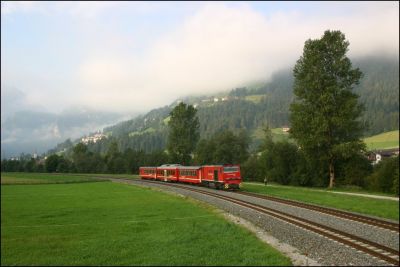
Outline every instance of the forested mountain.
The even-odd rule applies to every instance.
[[[353,64],[359,67],[364,74],[364,75],[359,84],[354,90],[360,95],[360,101],[365,104],[366,110],[365,109],[364,119],[369,123],[369,128],[366,132],[367,136],[389,131],[399,129],[399,58],[394,58],[368,57],[354,60]]]
[[[289,125],[289,107],[294,97],[292,92],[293,82],[292,68],[275,73],[269,81],[256,87],[248,88],[237,88],[225,93],[212,96],[204,96],[188,97],[161,108],[155,109],[146,114],[104,129],[103,133],[109,137],[96,143],[89,144],[89,150],[104,153],[112,140],[117,140],[121,151],[130,148],[137,150],[143,150],[147,152],[165,149],[168,130],[167,126],[170,111],[181,101],[192,104],[197,108],[200,125],[200,139],[208,138],[226,128],[238,133],[243,127],[253,139],[253,150],[256,146],[257,141],[254,135],[255,130],[260,129],[264,124],[268,124],[270,128],[274,128]],[[363,118],[370,127],[365,131],[365,137],[381,132],[399,129],[399,58],[377,57],[367,57],[352,60],[354,66],[359,67],[363,74],[360,84],[356,86],[355,90],[360,96],[360,101],[365,104],[366,110]]]

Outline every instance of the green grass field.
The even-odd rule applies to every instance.
[[[399,202],[397,201],[380,199],[376,199],[358,196],[353,196],[340,194],[336,194],[324,191],[319,191],[307,188],[288,186],[265,186],[260,184],[244,183],[243,184],[242,190],[251,192],[264,194],[314,204],[365,214],[399,221]]]
[[[104,181],[95,178],[91,175],[79,174],[60,174],[38,173],[1,173],[1,184],[4,185],[12,184],[10,185],[21,184],[55,184],[59,183],[63,184],[68,183],[78,183],[87,182]]]
[[[271,128],[272,138],[274,142],[285,141],[294,142],[293,140],[289,138],[289,133],[283,131],[282,128],[273,128],[272,130]],[[265,134],[261,126],[252,133],[252,137],[257,139],[262,140],[265,138]]]
[[[21,185],[20,179],[28,179],[30,174],[26,174],[27,178],[13,178],[19,185],[1,185],[1,265],[291,265],[290,261],[273,248],[267,246],[246,230],[226,220],[214,209],[189,199],[135,186],[108,182],[84,183]],[[44,180],[51,179],[44,174]],[[41,179],[38,174],[35,179]]]
[[[367,147],[369,150],[382,149],[394,148],[399,147],[399,130],[395,130],[397,131],[392,131],[384,133],[370,137],[364,139],[365,144],[366,143]]]

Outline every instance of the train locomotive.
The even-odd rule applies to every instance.
[[[143,180],[144,179],[163,181],[168,182],[176,182],[201,185],[218,189],[239,189],[241,185],[242,180],[240,172],[240,165],[215,165],[193,166],[183,166],[179,164],[165,164],[158,167],[139,167],[139,174]]]

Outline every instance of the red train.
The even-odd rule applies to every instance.
[[[201,184],[201,185],[214,187],[218,189],[239,189],[242,181],[240,171],[240,165],[216,165],[194,166],[183,166],[179,164],[167,164],[157,167],[139,167],[139,174],[142,179],[159,180],[169,182],[178,182],[194,184]]]

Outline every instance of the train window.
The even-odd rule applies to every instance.
[[[237,167],[224,167],[224,173],[233,172],[238,172],[239,170],[239,168]]]
[[[183,176],[196,176],[196,170],[180,170],[180,175]]]
[[[155,172],[155,170],[151,169],[145,169],[144,168],[143,173],[149,175],[150,174],[154,174]]]

